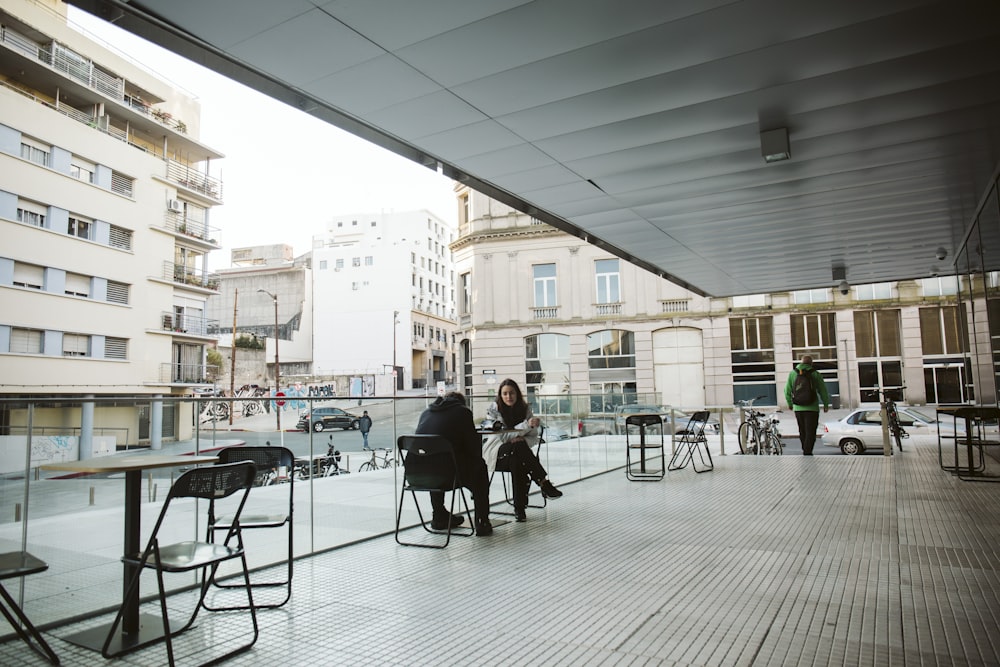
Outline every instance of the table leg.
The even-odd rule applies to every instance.
[[[161,617],[155,615],[139,613],[140,603],[140,593],[138,585],[130,595],[129,586],[139,566],[123,563],[122,620],[117,633],[110,638],[109,655],[115,657],[138,649],[161,640],[164,635]],[[124,554],[133,555],[140,553],[141,513],[141,469],[125,471],[124,545]],[[71,643],[100,652],[111,631],[110,622],[64,638]]]

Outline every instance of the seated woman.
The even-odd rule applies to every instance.
[[[526,521],[525,507],[527,506],[530,483],[529,478],[537,484],[546,498],[557,498],[563,495],[547,478],[547,473],[531,449],[538,443],[540,420],[533,415],[517,383],[511,379],[506,379],[500,384],[496,401],[490,405],[487,411],[487,420],[495,424],[499,422],[504,429],[511,429],[511,432],[493,434],[483,447],[483,453],[490,475],[495,471],[498,457],[509,455],[509,466],[512,476],[514,514],[518,522]]]

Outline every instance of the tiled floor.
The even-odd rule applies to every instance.
[[[544,510],[530,510],[528,524],[505,523],[489,538],[455,538],[443,552],[397,546],[390,535],[297,562],[292,600],[283,610],[260,611],[261,635],[256,647],[227,665],[518,665],[1000,665],[1000,485],[963,482],[939,469],[936,448],[911,448],[896,457],[717,457],[715,471],[696,476],[690,469],[670,473],[663,482],[629,483],[621,470],[563,487],[567,495]],[[225,638],[240,637],[249,624],[246,614],[204,614],[197,629],[177,641],[179,664],[193,664],[223,651]],[[59,639],[90,622],[46,632],[66,665],[102,665],[105,660]],[[0,646],[0,665],[44,665],[13,640]],[[163,646],[154,646],[111,664],[140,665],[166,664]]]

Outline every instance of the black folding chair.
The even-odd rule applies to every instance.
[[[293,514],[294,476],[291,472],[294,462],[294,455],[289,449],[281,447],[259,446],[242,446],[223,449],[218,453],[219,464],[226,464],[243,461],[249,461],[255,464],[258,474],[275,471],[275,478],[283,483],[287,482],[287,508],[273,513],[245,513],[240,519],[240,529],[245,530],[286,527],[287,533],[287,576],[282,580],[277,581],[251,582],[253,588],[264,588],[285,587],[284,598],[280,602],[254,603],[258,609],[282,607],[290,599],[293,570]],[[209,527],[209,541],[214,541],[215,533],[227,533],[232,527],[232,515],[216,517]],[[211,611],[246,609],[246,605],[216,607],[205,605]],[[214,586],[225,589],[242,588],[242,584],[229,584],[213,581]]]
[[[171,487],[145,549],[139,555],[127,555],[123,560],[137,566],[125,596],[127,600],[138,585],[142,573],[147,567],[157,572],[158,592],[169,664],[173,667],[174,661],[172,638],[188,630],[193,624],[204,602],[211,581],[221,563],[234,559],[240,559],[253,629],[252,638],[249,642],[203,664],[208,665],[218,663],[252,647],[257,640],[259,632],[241,531],[240,516],[254,481],[255,465],[248,461],[191,469],[181,475]],[[206,500],[209,523],[214,515],[216,502],[241,492],[230,527],[223,543],[188,541],[165,545],[160,544],[159,532],[171,507],[176,499],[191,498]],[[199,599],[189,620],[178,630],[171,632],[167,612],[167,596],[163,574],[188,572],[201,569],[202,573]],[[110,647],[121,623],[124,608],[120,608],[102,648],[102,656],[111,658]]]
[[[60,661],[58,657],[27,617],[15,600],[0,583],[0,597],[3,601],[0,605],[0,612],[4,615],[20,638],[34,651],[54,665],[59,665]],[[17,578],[45,571],[49,568],[46,563],[26,551],[17,551],[0,554],[0,581],[12,578]]]
[[[668,467],[670,471],[682,469],[690,463],[695,472],[699,473],[714,470],[714,465],[704,431],[710,415],[710,411],[698,411],[692,415],[680,438],[676,442],[676,447]],[[698,468],[698,463],[695,459],[695,453],[702,466],[702,470]]]
[[[452,534],[470,536],[475,532],[474,521],[459,479],[459,472],[452,443],[444,437],[437,435],[416,434],[398,436],[397,445],[403,460],[403,483],[396,517],[395,538],[400,545],[434,548],[446,548]],[[433,492],[451,492],[449,513],[454,514],[456,491],[460,497],[469,522],[468,531],[452,529],[450,521],[447,531],[434,530],[425,519],[416,496],[416,492]],[[408,491],[411,495],[423,528],[429,533],[446,534],[445,542],[441,545],[416,542],[405,542],[400,539],[400,525],[404,501]]]
[[[658,414],[630,414],[625,418],[626,440],[626,476],[629,481],[655,481],[662,480],[666,475],[663,423],[662,416]],[[658,451],[659,467],[655,468],[649,468],[650,461],[655,464]],[[639,457],[637,461],[633,460],[633,453]],[[647,452],[652,452],[652,458],[647,457]],[[657,432],[651,434],[650,429]]]
[[[507,505],[514,506],[513,493],[513,486],[511,472],[512,456],[510,452],[504,452],[498,456],[493,474],[490,475],[490,485],[492,485],[493,477],[500,472],[504,493],[505,501]],[[545,443],[544,436],[544,427],[540,427],[538,442],[534,452],[537,458],[540,455],[541,445]],[[526,507],[541,509],[547,507],[547,497],[543,494],[539,494],[542,499],[542,504],[527,504]],[[507,512],[492,510],[496,513],[509,516],[513,516],[513,512]]]

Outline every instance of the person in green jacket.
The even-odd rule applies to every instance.
[[[788,407],[794,411],[799,431],[799,436],[804,456],[812,456],[815,443],[819,420],[819,405],[822,400],[824,413],[829,410],[829,394],[822,376],[813,366],[813,358],[807,354],[789,375],[785,387],[784,393]],[[800,395],[797,401],[793,400],[796,382],[800,375],[807,377],[811,385],[812,392],[811,400],[806,401]]]

